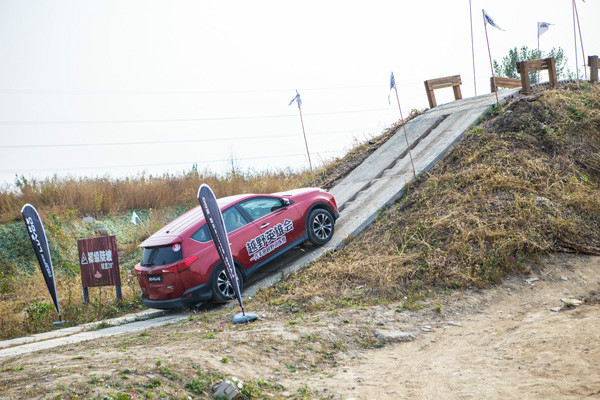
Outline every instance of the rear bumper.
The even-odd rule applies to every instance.
[[[205,283],[185,291],[182,297],[176,299],[162,300],[148,300],[142,293],[141,297],[144,305],[149,308],[160,309],[170,309],[193,306],[211,299],[212,297],[212,291],[209,283]]]

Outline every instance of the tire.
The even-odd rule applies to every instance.
[[[334,219],[330,212],[324,209],[315,209],[311,211],[307,220],[307,224],[306,228],[309,241],[316,245],[322,245],[328,242],[332,237],[334,233]]]
[[[231,300],[235,298],[235,293],[232,286],[227,278],[224,268],[224,266],[221,262],[216,268],[212,277],[211,284],[214,302],[226,302]],[[243,289],[243,278],[239,270],[236,267],[236,272],[240,288],[240,293]]]

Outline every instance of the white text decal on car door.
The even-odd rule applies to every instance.
[[[251,261],[258,260],[275,249],[286,243],[286,238],[285,234],[293,230],[294,228],[291,220],[285,219],[283,223],[279,223],[270,229],[246,243],[246,248]]]

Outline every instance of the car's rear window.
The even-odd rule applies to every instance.
[[[174,263],[182,259],[182,249],[179,243],[169,245],[144,248],[142,254],[141,265],[149,267],[154,266],[166,265]]]

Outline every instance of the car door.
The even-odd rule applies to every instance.
[[[251,257],[246,250],[246,244],[261,233],[257,226],[238,208],[235,205],[223,211],[223,217],[231,246],[233,258],[239,262],[246,269],[247,269],[256,262],[250,260]]]
[[[242,201],[238,205],[244,212],[247,216],[253,220],[260,233],[246,244],[247,253],[252,263],[260,262],[284,247],[303,237],[304,233],[299,223],[301,216],[296,207],[283,198],[271,196],[260,196]]]

